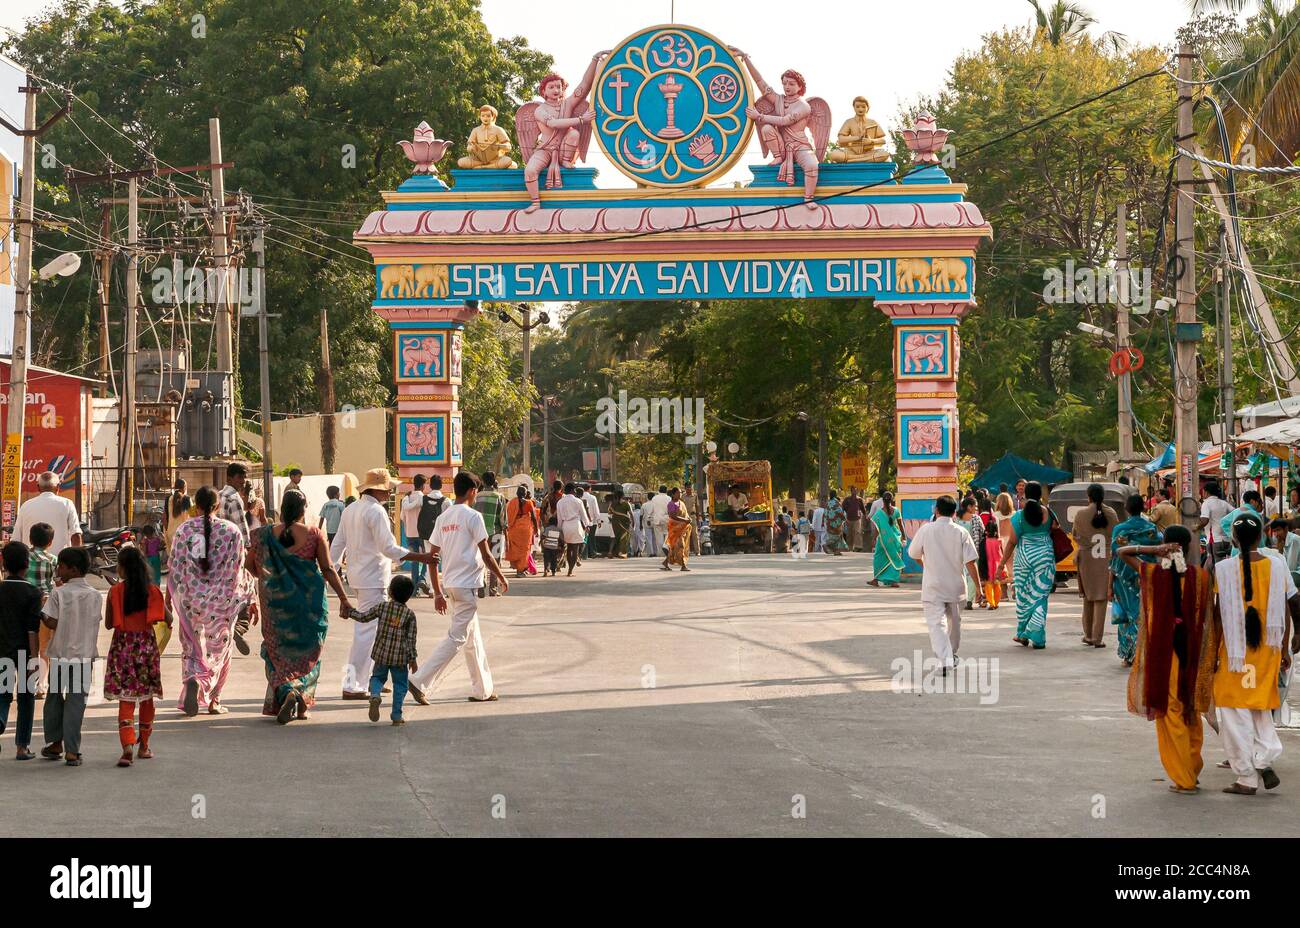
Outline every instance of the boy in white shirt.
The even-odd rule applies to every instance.
[[[411,693],[419,704],[428,705],[425,691],[437,683],[456,655],[464,649],[474,694],[469,701],[484,702],[497,700],[477,620],[477,590],[482,584],[482,572],[485,566],[495,577],[502,594],[508,593],[508,582],[488,548],[488,536],[482,515],[474,509],[479,483],[475,475],[462,471],[454,478],[455,504],[446,508],[438,518],[430,541],[432,554],[440,561],[439,569],[430,571],[435,597],[435,607],[440,614],[446,614],[449,601],[453,607],[449,633],[410,677]]]
[[[48,692],[44,705],[43,726],[46,745],[40,753],[45,759],[56,760],[62,755],[68,766],[81,766],[81,731],[91,679],[92,663],[96,656],[99,627],[104,615],[102,595],[85,580],[91,565],[86,548],[68,547],[59,552],[56,569],[59,583],[49,594],[43,608],[43,624],[54,630],[47,651],[50,666]]]

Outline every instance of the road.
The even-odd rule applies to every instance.
[[[0,753],[0,835],[383,835],[1064,836],[1290,835],[1300,831],[1300,739],[1286,730],[1278,791],[1245,799],[1219,793],[1232,777],[1213,766],[1224,755],[1207,730],[1205,791],[1191,798],[1168,793],[1156,755],[1153,725],[1125,713],[1125,675],[1112,648],[1097,651],[1079,644],[1077,599],[1069,592],[1053,597],[1047,650],[1031,653],[1011,643],[1015,608],[967,612],[961,656],[986,677],[965,677],[967,692],[914,692],[910,671],[895,683],[894,661],[929,655],[917,584],[894,590],[866,588],[870,557],[739,556],[696,558],[691,574],[663,574],[652,560],[589,562],[572,578],[520,580],[506,597],[483,601],[485,640],[501,701],[469,704],[465,666],[459,660],[426,707],[410,705],[404,728],[367,722],[365,704],[338,699],[351,626],[335,619],[325,651],[323,681],[315,718],[283,727],[259,714],[265,681],[257,655],[235,658],[225,699],[231,714],[184,719],[174,707],[180,676],[176,641],[163,657],[167,702],[157,716],[154,759],[118,770],[115,706],[99,705],[87,713],[84,767],[13,761],[12,733]],[[429,600],[420,599],[420,650],[426,654],[446,627]]]

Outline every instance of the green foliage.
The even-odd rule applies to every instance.
[[[463,457],[466,467],[477,472],[503,469],[502,458],[507,444],[518,441],[520,429],[525,413],[536,400],[537,392],[533,387],[523,391],[516,330],[500,322],[488,311],[470,323],[465,330],[463,366],[464,381],[459,392],[464,422],[464,442]]]
[[[477,0],[133,0],[121,4],[65,0],[42,13],[3,45],[3,51],[44,79],[72,88],[84,101],[46,137],[62,162],[89,171],[104,171],[106,155],[120,166],[142,167],[145,146],[174,166],[208,162],[208,117],[222,117],[223,158],[237,163],[226,175],[227,190],[246,189],[269,213],[267,290],[270,312],[271,375],[275,411],[315,411],[319,405],[313,377],[320,364],[317,322],[322,305],[329,311],[337,403],[359,405],[385,404],[391,396],[391,362],[386,327],[369,309],[374,280],[367,255],[349,243],[352,232],[379,203],[378,191],[395,187],[410,171],[396,143],[425,119],[445,138],[464,139],[476,121],[475,107],[484,101],[497,105],[508,130],[515,110],[551,62],[518,37],[494,42],[480,18]],[[33,324],[37,361],[65,369],[95,364],[98,318],[93,275],[84,272],[59,284],[36,308]],[[257,383],[256,326],[243,326],[238,360],[245,406]],[[120,188],[82,189],[65,208],[98,232],[97,196],[124,193]],[[177,214],[144,209],[146,250],[166,251],[170,237],[161,224]],[[86,248],[86,230],[67,240],[43,231],[38,240],[51,249]],[[202,239],[187,240],[182,255],[187,264],[208,263]],[[193,345],[194,367],[212,359],[204,325]],[[122,302],[120,254],[113,282],[114,342]],[[201,194],[200,182],[174,175],[168,179],[183,193]],[[38,207],[53,208],[56,192],[43,186]],[[161,339],[179,338],[174,326],[158,327]],[[152,181],[143,193],[163,193],[164,181]],[[124,216],[120,210],[113,220],[120,242]]]

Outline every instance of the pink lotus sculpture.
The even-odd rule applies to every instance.
[[[452,145],[452,141],[436,139],[434,132],[427,122],[423,121],[415,128],[412,141],[403,140],[399,143],[405,155],[414,164],[413,175],[427,174],[436,176],[437,172],[434,164],[444,156],[448,148]]]
[[[945,145],[951,130],[939,129],[933,115],[927,112],[917,115],[913,128],[901,130],[908,149],[912,152],[914,162],[918,164],[939,164],[939,153]]]

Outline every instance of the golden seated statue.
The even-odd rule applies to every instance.
[[[458,160],[457,164],[460,169],[511,169],[517,166],[510,156],[511,142],[505,130],[496,124],[497,109],[491,105],[485,104],[479,108],[478,113],[481,125],[472,130],[467,143],[467,154]]]
[[[852,101],[855,115],[842,125],[837,136],[838,148],[827,153],[827,161],[834,163],[886,162],[891,159],[884,147],[886,139],[884,131],[876,121],[868,117],[869,103],[865,97],[859,96]]]

